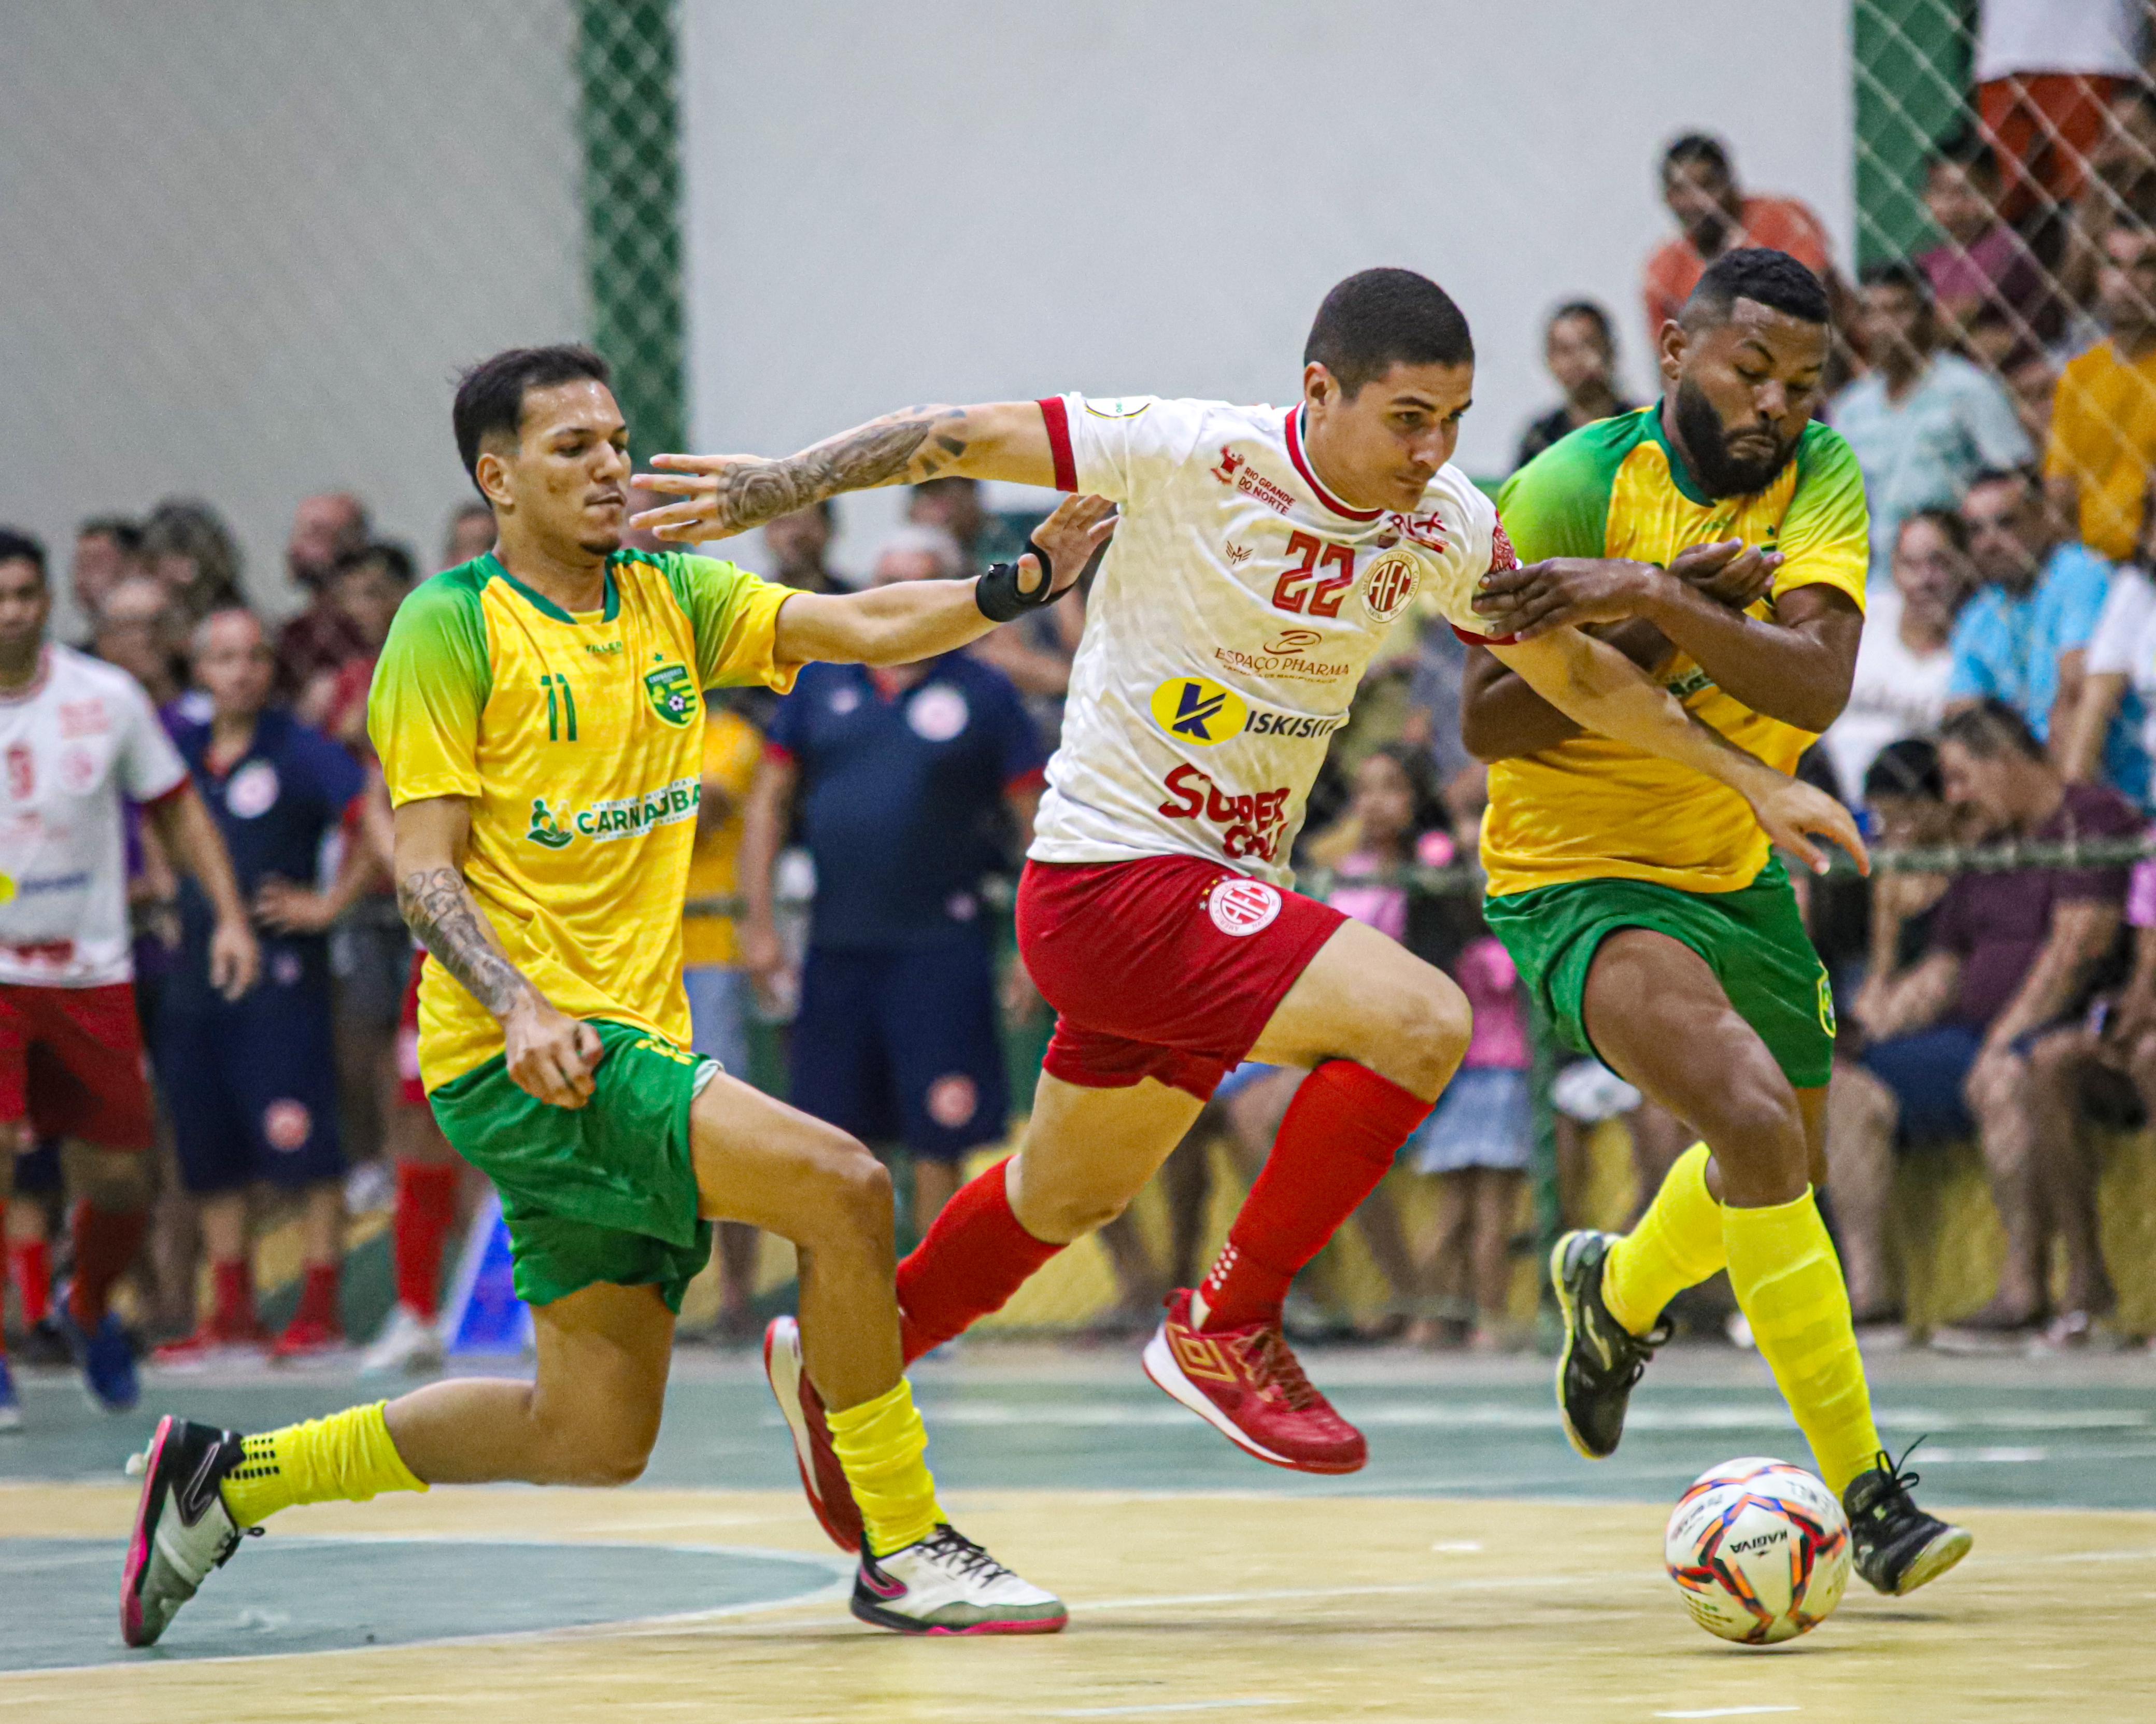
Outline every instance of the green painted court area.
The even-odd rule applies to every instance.
[[[128,1653],[119,1642],[114,1600],[122,1547],[95,1538],[0,1538],[0,1593],[12,1603],[0,1615],[0,1671],[54,1669],[111,1662],[291,1655],[521,1633],[693,1613],[704,1616],[807,1598],[830,1589],[848,1568],[842,1562],[721,1547],[393,1538],[321,1538],[300,1536],[264,1540],[228,1570],[190,1614],[188,1632],[146,1654]]]
[[[985,1343],[912,1373],[932,1433],[932,1461],[948,1487],[1671,1500],[1702,1470],[1737,1455],[1765,1453],[1804,1462],[1803,1443],[1758,1360],[1725,1349],[1671,1350],[1657,1361],[1635,1397],[1623,1449],[1609,1461],[1590,1465],[1571,1452],[1558,1422],[1544,1361],[1456,1362],[1384,1350],[1312,1351],[1312,1375],[1370,1438],[1371,1462],[1361,1474],[1331,1479],[1283,1472],[1243,1456],[1152,1388],[1123,1347],[1077,1352]],[[1912,1352],[1876,1356],[1870,1367],[1882,1434],[1896,1451],[1923,1437],[1913,1464],[1928,1475],[1927,1496],[1958,1503],[2156,1509],[2156,1358],[2144,1353],[1956,1360]],[[139,1411],[117,1419],[94,1412],[71,1378],[22,1373],[26,1429],[0,1439],[0,1478],[113,1481],[163,1412],[255,1430],[399,1391],[398,1382],[264,1372],[238,1378],[148,1375]],[[752,1354],[679,1357],[664,1427],[644,1485],[695,1488],[786,1488],[794,1482],[789,1446]]]

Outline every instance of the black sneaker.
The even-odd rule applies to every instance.
[[[1565,1234],[1553,1250],[1549,1270],[1564,1322],[1565,1337],[1557,1369],[1558,1399],[1568,1436],[1579,1454],[1590,1460],[1607,1459],[1619,1446],[1629,1397],[1656,1348],[1671,1337],[1667,1319],[1660,1320],[1645,1337],[1635,1337],[1609,1312],[1602,1296],[1603,1268],[1614,1235],[1583,1229]]]
[[[1842,1499],[1852,1532],[1854,1566],[1876,1592],[1891,1597],[1907,1594],[1946,1572],[1967,1555],[1974,1542],[1969,1532],[1943,1521],[1918,1508],[1909,1494],[1920,1475],[1903,1470],[1909,1451],[1897,1464],[1882,1450],[1871,1467],[1851,1482]]]
[[[145,1453],[130,1459],[129,1470],[144,1480],[136,1518],[123,1569],[121,1606],[123,1640],[131,1648],[152,1645],[211,1571],[228,1562],[244,1538],[223,1501],[220,1483],[244,1460],[242,1440],[235,1433],[169,1417],[162,1419]]]

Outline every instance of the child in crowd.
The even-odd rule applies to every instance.
[[[1512,1275],[1511,1249],[1532,1145],[1530,1045],[1517,969],[1502,945],[1486,931],[1468,944],[1451,968],[1474,1012],[1471,1039],[1462,1066],[1428,1121],[1410,1140],[1405,1154],[1418,1173],[1444,1176],[1439,1189],[1439,1214],[1430,1278],[1434,1295],[1461,1308],[1471,1300],[1475,1318],[1469,1343],[1477,1352],[1512,1351],[1525,1342],[1507,1317]],[[1425,1318],[1412,1338],[1428,1343],[1445,1337],[1443,1326]]]

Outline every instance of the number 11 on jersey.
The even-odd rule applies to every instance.
[[[565,740],[574,743],[578,739],[578,724],[576,707],[569,681],[565,675],[549,673],[541,675],[540,683],[547,690],[549,741]]]

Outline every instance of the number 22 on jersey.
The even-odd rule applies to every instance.
[[[1291,535],[1287,546],[1290,557],[1299,559],[1280,575],[1271,599],[1275,608],[1287,613],[1322,618],[1337,617],[1348,588],[1355,582],[1354,548],[1348,545],[1322,541],[1301,530]]]

